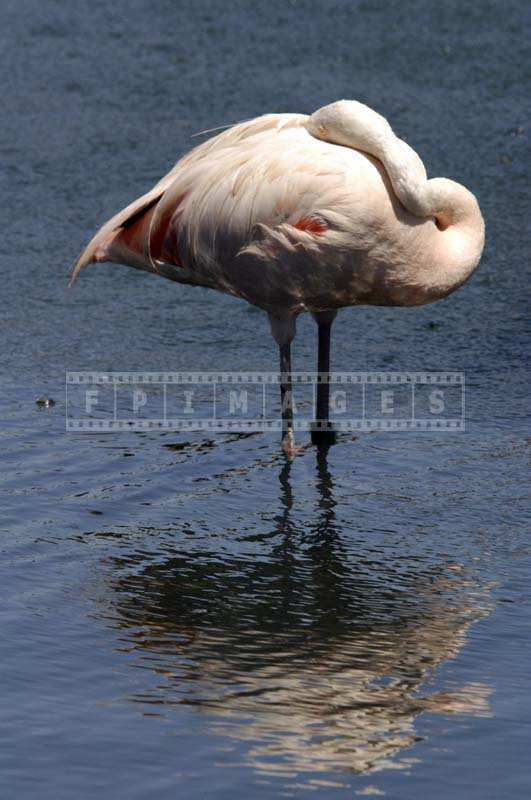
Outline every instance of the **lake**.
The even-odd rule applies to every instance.
[[[4,0],[0,38],[4,68],[2,129],[3,233],[0,250],[3,279],[0,337],[0,566],[1,696],[0,795],[7,800],[219,798],[344,798],[380,796],[395,800],[525,800],[531,788],[529,453],[529,251],[526,246],[530,207],[528,13],[523,2],[446,3],[289,0],[285,2],[118,0],[114,3]],[[66,433],[65,371],[276,370],[278,356],[263,313],[225,295],[179,286],[113,264],[87,269],[72,292],[66,288],[72,262],[98,225],[152,185],[192,145],[194,133],[269,111],[310,111],[341,97],[357,98],[378,110],[421,155],[430,173],[459,179],[477,195],[488,227],[485,255],[469,284],[443,302],[418,309],[352,308],[341,312],[333,329],[333,367],[345,371],[455,371],[465,374],[466,430],[344,432],[329,450],[308,447],[290,463],[281,454],[277,434],[145,432]],[[304,316],[293,349],[294,369],[314,369],[316,326]],[[55,400],[49,408],[35,403],[43,395]]]

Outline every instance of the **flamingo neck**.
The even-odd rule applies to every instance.
[[[447,179],[439,178],[428,180],[424,164],[416,152],[405,142],[397,137],[386,119],[366,106],[356,101],[338,101],[317,111],[308,118],[308,130],[317,138],[364,151],[380,160],[385,168],[397,197],[408,211],[419,218],[432,218],[436,220],[440,229],[444,230],[450,225],[460,223],[469,218],[477,220],[479,209],[473,195],[461,185]]]
[[[318,110],[308,118],[307,126],[310,133],[320,139],[366,152],[379,160],[387,172],[397,199],[413,215],[419,218],[434,221],[437,225],[428,227],[425,234],[425,251],[434,254],[429,260],[433,273],[432,277],[442,296],[463,283],[479,263],[484,241],[484,224],[476,198],[464,186],[445,178],[428,179],[424,164],[416,152],[405,142],[397,137],[387,121],[375,111],[356,101],[339,101]]]

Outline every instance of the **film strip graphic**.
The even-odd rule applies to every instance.
[[[88,433],[153,430],[240,432],[281,431],[280,390],[281,375],[277,372],[243,372],[155,371],[115,372],[74,371],[66,373],[66,428],[67,432]],[[316,384],[324,382],[330,383],[330,420],[338,431],[465,431],[465,373],[452,371],[430,372],[376,372],[334,372],[329,375],[312,372],[293,372],[294,429],[304,431],[315,426],[315,408]]]

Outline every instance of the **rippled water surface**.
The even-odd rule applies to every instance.
[[[0,135],[3,184],[1,344],[0,605],[0,795],[7,800],[296,797],[491,800],[528,798],[530,787],[530,550],[529,532],[526,329],[529,271],[524,234],[529,222],[529,127],[524,3],[269,2],[37,2],[7,0],[2,4],[3,118]],[[116,266],[93,268],[71,293],[64,290],[69,266],[94,227],[156,180],[192,142],[191,133],[269,110],[308,111],[342,96],[359,98],[380,110],[420,153],[432,174],[454,176],[477,194],[487,222],[487,247],[481,267],[467,286],[443,303],[419,309],[352,309],[342,312],[334,328],[333,364],[340,370],[461,370],[466,372],[467,433],[376,433],[344,436],[328,452],[307,447],[290,465],[281,455],[276,437],[169,433],[65,434],[64,370],[275,369],[277,357],[262,314],[222,295],[180,287]],[[302,319],[294,350],[296,368],[313,368],[316,335],[311,320]],[[48,410],[34,403],[43,393],[57,400]]]

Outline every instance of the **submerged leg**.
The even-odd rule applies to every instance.
[[[281,382],[282,440],[282,448],[287,455],[291,457],[295,454],[295,444],[293,428],[293,396],[291,370],[291,343],[295,335],[295,316],[280,318],[269,316],[272,333],[279,347]]]
[[[318,325],[318,362],[317,366],[318,378],[316,386],[316,420],[311,433],[312,443],[319,445],[324,444],[328,445],[336,443],[336,434],[329,420],[329,402],[330,388],[329,384],[330,362],[331,327],[338,311],[329,311],[312,314]]]

